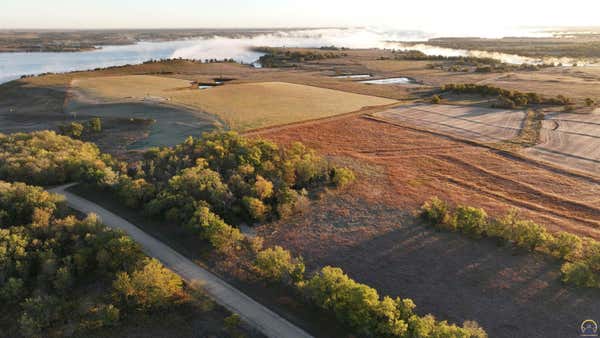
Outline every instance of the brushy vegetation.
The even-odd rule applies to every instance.
[[[498,97],[497,102],[493,104],[493,107],[500,108],[513,109],[519,107],[524,107],[534,105],[552,105],[569,106],[573,105],[573,100],[562,95],[549,98],[533,92],[523,93],[487,85],[469,84],[448,84],[441,87],[441,92],[451,92],[457,94],[476,94],[484,96],[494,96]]]
[[[115,325],[132,311],[149,311],[173,305],[183,292],[181,280],[157,261],[145,258],[137,244],[124,234],[104,227],[93,214],[82,220],[66,215],[62,198],[38,187],[0,181],[0,323],[7,336],[40,337],[64,335],[68,332],[84,332],[102,327]]]
[[[550,255],[565,262],[561,268],[563,282],[581,287],[600,287],[600,242],[588,238],[583,239],[578,236],[565,232],[550,233],[542,226],[532,221],[521,219],[517,211],[512,210],[502,217],[495,219],[490,219],[483,209],[469,206],[460,206],[453,208],[446,202],[434,197],[422,205],[420,213],[422,217],[435,227],[451,231],[458,231],[474,238],[488,237],[499,239],[530,251],[535,251]]]

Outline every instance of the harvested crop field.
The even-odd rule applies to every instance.
[[[541,134],[541,143],[533,147],[526,150],[528,155],[537,158],[563,166],[589,172],[600,176],[600,113],[584,114],[556,113],[547,116],[542,125]]]
[[[475,141],[484,142],[495,142],[510,139],[517,137],[526,116],[525,111],[507,110],[464,106],[417,104],[413,104],[393,108],[374,114],[375,117],[392,122],[406,123],[458,136]]]
[[[575,175],[525,159],[514,158],[497,151],[456,141],[427,132],[376,121],[354,115],[272,129],[253,134],[286,144],[301,141],[325,154],[338,163],[352,167],[358,174],[358,181],[342,194],[325,194],[302,214],[281,222],[260,227],[259,233],[265,236],[268,243],[281,245],[304,257],[310,269],[329,264],[342,267],[352,277],[375,287],[383,294],[413,298],[420,313],[431,313],[454,322],[477,320],[492,337],[569,337],[580,323],[581,317],[592,316],[600,311],[597,290],[575,289],[561,285],[558,261],[501,246],[490,240],[473,240],[461,235],[437,231],[419,223],[411,213],[424,201],[435,195],[453,202],[484,207],[491,215],[499,216],[512,207],[520,208],[522,217],[533,219],[551,230],[563,230],[600,239],[600,181],[593,178]]]
[[[364,107],[394,104],[395,100],[303,85],[279,82],[270,82],[230,84],[203,90],[191,88],[189,81],[151,76],[124,76],[81,79],[73,81],[72,86],[87,96],[107,100],[140,100],[155,101],[184,106],[217,115],[233,129],[244,130],[325,117],[359,110]]]

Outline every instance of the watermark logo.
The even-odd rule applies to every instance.
[[[587,319],[582,322],[580,326],[580,336],[585,337],[598,337],[599,335],[599,329],[598,325],[595,321],[591,319]]]

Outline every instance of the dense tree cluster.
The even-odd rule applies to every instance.
[[[59,135],[51,131],[41,131],[30,133],[20,133],[5,135],[0,133],[0,180],[19,181],[31,184],[44,185],[58,184],[74,180],[82,180],[91,179],[95,181],[110,180],[117,177],[106,163],[110,163],[110,156],[102,155],[94,144],[82,142],[68,137]]]
[[[494,107],[511,109],[518,107],[522,107],[530,105],[556,105],[569,106],[573,104],[573,100],[562,95],[554,97],[545,97],[539,94],[531,92],[524,93],[487,85],[469,84],[446,84],[441,87],[441,92],[451,92],[457,94],[476,94],[484,96],[497,96],[498,100],[494,105]]]
[[[490,219],[483,209],[467,206],[459,206],[454,209],[446,202],[434,197],[421,206],[421,216],[435,227],[452,231],[457,231],[475,238],[488,237],[497,238],[528,250],[541,252],[565,261],[561,269],[562,278],[565,283],[588,287],[600,287],[600,242],[588,238],[583,239],[578,236],[565,232],[550,233],[544,227],[529,220],[520,219],[516,211],[512,210],[504,216],[497,219]]]
[[[197,222],[228,222],[233,223],[241,221],[254,222],[287,216],[305,205],[307,189],[328,184],[343,186],[354,180],[354,174],[348,169],[331,167],[326,160],[298,142],[285,149],[269,141],[246,139],[233,132],[214,132],[197,139],[189,138],[183,143],[172,148],[155,148],[146,152],[142,160],[131,164],[127,173],[122,173],[110,187],[115,189],[126,205],[134,208],[143,207],[147,214],[198,230],[206,229],[210,226]],[[216,218],[207,215],[214,212]]]
[[[197,139],[190,137],[183,143],[172,148],[153,148],[146,152],[141,160],[127,166],[119,165],[114,169],[121,174],[114,180],[110,181],[99,175],[96,185],[113,190],[127,207],[142,209],[147,216],[162,219],[181,227],[205,240],[220,254],[234,254],[249,242],[236,227],[229,225],[244,222],[259,222],[288,216],[306,207],[308,201],[307,190],[328,184],[343,188],[355,179],[354,173],[348,169],[332,167],[327,161],[300,143],[294,144],[288,148],[281,148],[274,143],[258,139],[247,139],[233,132],[214,132]]]
[[[101,224],[95,216],[91,215],[84,219],[66,216],[62,199],[37,187],[28,186],[22,183],[7,183],[0,180],[0,325],[8,336],[42,337],[51,335],[61,336],[68,330],[83,331],[117,323],[130,309],[150,310],[170,304],[181,292],[181,280],[156,261],[145,259],[138,245],[122,233],[110,230]]]

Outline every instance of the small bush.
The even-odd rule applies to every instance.
[[[88,121],[88,128],[94,133],[100,133],[102,130],[102,123],[100,118],[96,117]]]
[[[585,262],[567,262],[562,265],[561,269],[562,277],[562,281],[567,284],[575,285],[581,287],[597,287],[599,286],[597,273],[592,270],[589,265]]]
[[[495,103],[491,106],[495,108],[510,109],[514,109],[517,107],[517,103],[511,99],[504,96],[499,96]]]
[[[80,139],[82,137],[84,130],[84,125],[81,124],[76,122],[72,122],[70,123],[65,125],[61,125],[59,126],[59,130],[60,134],[76,139]]]
[[[429,201],[425,202],[421,208],[421,217],[432,223],[435,227],[446,227],[455,230],[455,223],[451,221],[450,208],[448,204],[437,197],[432,197]]]
[[[590,98],[586,98],[585,101],[586,106],[590,107],[591,106],[595,105],[596,101],[594,99]]]
[[[569,233],[564,232],[560,232],[554,235],[551,242],[548,247],[549,251],[555,256],[561,259],[573,259],[580,254],[582,247],[582,241],[580,237]]]
[[[456,223],[455,227],[459,229],[466,234],[477,237],[481,236],[487,226],[487,215],[483,209],[466,206],[460,206],[456,209],[454,219],[452,220]]]
[[[347,168],[336,168],[332,170],[331,179],[332,183],[336,186],[340,188],[342,188],[355,181],[356,177],[354,173],[351,169]]]
[[[100,304],[92,307],[88,310],[87,316],[88,318],[84,319],[80,325],[83,330],[93,330],[98,329],[104,327],[114,326],[118,324],[120,317],[120,310],[112,304]]]
[[[241,324],[241,318],[236,314],[232,314],[223,320],[225,328],[230,331],[238,329]]]
[[[433,95],[430,100],[431,103],[433,104],[437,104],[441,103],[441,99],[440,96],[436,95]]]
[[[548,232],[544,227],[533,222],[528,220],[519,220],[515,225],[514,231],[515,237],[513,240],[518,246],[526,248],[532,251],[541,246],[548,240],[549,236]]]

